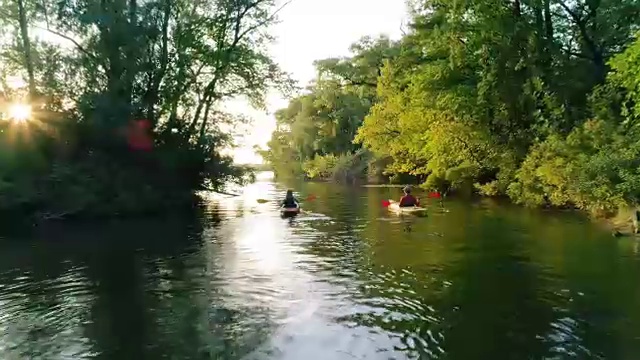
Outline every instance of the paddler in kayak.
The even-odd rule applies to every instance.
[[[282,207],[285,208],[299,208],[298,201],[295,197],[294,198],[293,191],[289,189],[286,194],[285,198],[282,203]]]
[[[411,190],[410,186],[407,186],[403,188],[404,195],[402,196],[398,205],[400,207],[415,207],[420,205],[419,200],[412,195],[411,194]]]

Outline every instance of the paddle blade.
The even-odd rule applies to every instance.
[[[382,206],[385,207],[386,207],[390,206],[391,202],[388,200],[383,200],[382,202]]]
[[[316,196],[312,194],[310,195],[305,199],[308,201],[312,201],[316,199]]]
[[[432,192],[428,194],[428,198],[441,198],[441,196],[439,192]]]
[[[261,204],[266,203],[269,201],[265,199],[257,199],[256,201]]]

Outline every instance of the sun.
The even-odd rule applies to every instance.
[[[15,103],[10,105],[8,111],[9,118],[16,121],[21,122],[25,122],[30,119],[32,111],[31,106],[26,104],[20,103]]]

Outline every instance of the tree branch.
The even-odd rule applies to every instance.
[[[48,12],[45,0],[42,0],[42,8],[45,19],[45,23],[46,27],[44,28],[37,26],[36,27],[47,31],[52,34],[62,38],[72,43],[78,50],[82,52],[93,60],[97,62],[104,67],[104,65],[92,54],[88,51],[74,39],[66,35],[51,29],[50,25],[49,20]]]
[[[592,55],[592,58],[590,58],[599,71],[604,71],[604,63],[602,51],[594,39],[589,34],[587,30],[587,20],[596,16],[597,7],[592,8],[587,17],[583,19],[577,13],[572,10],[562,1],[556,2],[568,13],[577,26],[581,36]]]
[[[242,39],[251,32],[265,25],[274,19],[281,10],[286,6],[291,3],[292,0],[286,2],[264,20],[242,31],[241,30],[242,21],[249,11],[254,8],[267,1],[268,0],[258,0],[252,3],[251,3],[239,12],[235,20],[233,41],[224,52],[224,59],[219,58],[214,69],[214,79],[209,82],[205,89],[205,93],[207,94],[213,91],[221,75],[222,69],[221,61],[225,62]]]
[[[570,8],[562,1],[557,1],[558,5],[560,5],[563,9],[577,24],[582,22],[583,20],[579,17],[577,13],[576,13]]]
[[[292,0],[288,0],[281,6],[265,19],[262,21],[248,28],[240,34],[240,39],[241,39],[249,33],[261,27],[274,20],[278,13],[288,5],[290,4]]]
[[[72,43],[78,50],[86,55],[101,65],[105,66],[104,65],[96,56],[84,48],[79,42],[72,38],[64,34],[46,27],[34,26],[34,27],[47,31],[52,34],[64,39]]]

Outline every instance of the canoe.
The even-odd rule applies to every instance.
[[[398,214],[409,214],[422,215],[426,213],[427,209],[423,207],[414,206],[412,207],[400,207],[398,202],[391,200],[389,200],[390,204],[388,207],[389,210]]]

